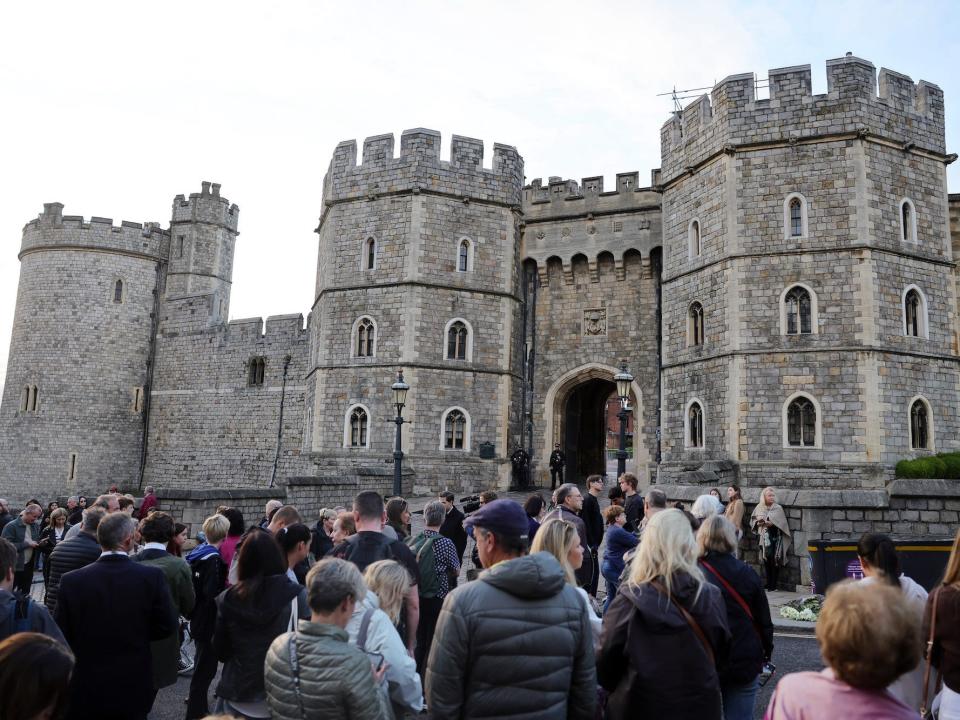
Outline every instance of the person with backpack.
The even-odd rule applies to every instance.
[[[29,596],[13,591],[15,569],[17,558],[17,551],[14,545],[6,539],[0,538],[0,640],[19,632],[36,632],[45,634],[66,645],[66,642],[58,626],[44,606],[33,601]]]
[[[406,568],[413,579],[413,583],[407,593],[404,603],[405,643],[412,657],[416,643],[419,614],[419,594],[420,572],[416,557],[403,541],[390,539],[382,533],[387,519],[382,495],[373,490],[358,492],[353,505],[353,515],[357,531],[333,549],[331,557],[347,560],[355,564],[362,573],[371,564],[379,560],[396,560]]]
[[[370,564],[364,574],[364,583],[368,591],[362,601],[358,601],[346,628],[351,644],[364,651],[376,667],[381,657],[386,670],[380,690],[384,695],[383,703],[392,707],[395,718],[402,718],[409,714],[419,714],[424,707],[421,677],[394,623],[402,610],[402,600],[411,582],[410,575],[400,563],[392,560],[383,560]]]
[[[445,517],[445,507],[437,500],[427,504],[424,509],[425,529],[417,535],[408,539],[407,544],[415,554],[420,572],[419,595],[419,608],[420,612],[415,655],[418,672],[422,674],[425,670],[436,625],[445,597],[456,585],[460,570],[460,564],[456,547],[452,541],[439,533]]]
[[[201,526],[207,542],[200,545],[187,555],[186,560],[190,567],[195,598],[194,608],[190,618],[190,630],[195,646],[194,668],[188,698],[186,720],[204,717],[208,714],[208,689],[217,671],[218,661],[212,645],[212,638],[217,615],[215,599],[225,589],[228,568],[221,555],[219,549],[231,529],[231,521],[222,514],[216,514],[206,519]]]

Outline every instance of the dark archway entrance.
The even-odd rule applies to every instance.
[[[582,383],[570,392],[564,410],[564,434],[562,445],[566,455],[566,481],[582,483],[589,474],[606,474],[607,417],[607,400],[616,390],[615,384],[609,380],[595,378]]]

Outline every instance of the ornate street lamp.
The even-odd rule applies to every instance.
[[[630,410],[628,404],[631,385],[634,378],[628,371],[626,362],[622,361],[619,372],[614,375],[614,380],[616,384],[621,408],[617,416],[620,422],[619,435],[619,448],[617,452],[617,475],[618,479],[625,471],[627,455],[626,446],[626,425]]]
[[[391,387],[394,397],[394,403],[396,407],[396,417],[394,421],[396,425],[394,460],[394,471],[393,494],[396,498],[402,494],[401,472],[403,453],[401,449],[401,428],[405,421],[402,416],[402,411],[406,403],[406,397],[410,387],[404,380],[402,368],[397,373],[397,380]]]

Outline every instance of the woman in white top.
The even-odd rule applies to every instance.
[[[346,627],[350,642],[368,654],[375,669],[382,659],[387,667],[381,691],[387,696],[385,705],[391,707],[394,717],[402,717],[408,713],[419,714],[424,708],[422,683],[416,668],[416,662],[410,655],[395,625],[401,614],[404,597],[411,582],[409,574],[403,565],[393,560],[382,560],[370,564],[365,571],[364,578],[369,591],[363,601],[356,604],[353,614]]]
[[[899,588],[911,609],[915,611],[919,626],[922,620],[928,594],[922,586],[900,572],[900,565],[893,541],[888,535],[877,533],[865,533],[858,542],[858,554],[864,577],[862,583],[884,583]],[[922,699],[923,677],[925,666],[921,661],[916,668],[900,677],[887,687],[888,691],[912,709],[919,710]],[[930,698],[936,693],[931,691]]]
[[[576,526],[569,522],[555,518],[541,525],[534,538],[530,552],[548,552],[558,560],[565,573],[567,583],[576,588],[584,603],[584,610],[587,614],[592,629],[595,648],[599,647],[600,633],[602,626],[602,620],[594,608],[586,591],[578,586],[574,572],[583,564],[583,552]]]

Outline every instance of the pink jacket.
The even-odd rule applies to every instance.
[[[777,685],[763,720],[818,720],[822,718],[843,718],[847,720],[917,720],[919,714],[905,705],[886,690],[875,691],[856,689],[835,678],[832,671],[828,668],[820,672],[799,672],[784,676]]]

